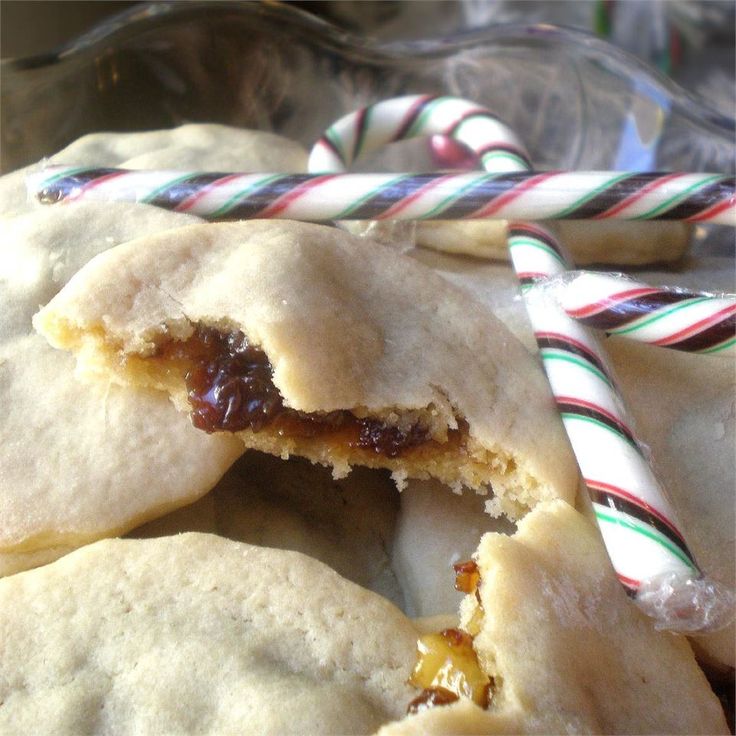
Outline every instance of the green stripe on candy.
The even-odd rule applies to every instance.
[[[593,424],[608,431],[629,444],[632,445],[632,441],[620,431],[592,417],[582,415],[572,412],[560,412],[561,418],[572,420],[585,422]],[[638,451],[639,449],[637,445],[633,442],[633,447]]]
[[[451,194],[434,207],[433,209],[421,216],[417,219],[427,219],[432,217],[437,214],[442,212],[449,207],[456,201],[462,198],[463,194],[469,189],[477,187],[480,180],[475,180]],[[489,174],[481,180],[485,182],[491,181],[502,174]]]
[[[683,554],[680,550],[650,528],[642,526],[631,521],[627,518],[610,516],[600,511],[594,503],[594,511],[597,518],[602,521],[622,526],[650,539],[658,543],[674,556],[676,557],[691,569],[696,570],[695,566],[691,560]]]
[[[405,140],[416,136],[420,134],[427,123],[427,118],[431,118],[434,113],[434,109],[439,105],[451,98],[443,97],[439,97],[429,103],[412,124],[403,137]]]
[[[636,324],[621,328],[608,329],[606,331],[612,334],[625,334],[634,332],[663,318],[680,310],[699,303],[707,301],[708,297],[698,297],[675,305],[665,311],[659,312],[644,318]]]
[[[539,241],[529,239],[518,236],[515,236],[508,239],[509,247],[514,248],[514,247],[523,246],[533,247],[541,250],[551,256],[556,260],[567,270],[567,265],[557,252],[553,249]]]
[[[543,362],[557,360],[571,363],[588,371],[610,386],[611,384],[607,377],[596,367],[585,361],[569,355],[561,354],[555,348],[542,348],[541,351]],[[534,284],[529,285],[534,287]]]
[[[197,174],[190,172],[165,183],[144,197],[140,199],[140,203],[149,203],[152,201],[162,193],[171,187],[179,183],[191,178]]]
[[[568,207],[552,216],[551,219],[562,219],[566,216],[597,196],[602,192],[632,175],[628,172],[617,176],[609,180],[594,190],[584,195]]]
[[[721,175],[714,175],[704,180],[696,183],[657,206],[651,210],[642,214],[636,216],[631,219],[638,220],[649,219],[659,214],[659,213],[670,209],[688,196],[692,191],[705,187],[722,178]]]
[[[209,215],[210,218],[216,218],[224,215],[236,206],[242,199],[255,190],[276,180],[281,178],[282,174],[276,174],[264,178],[258,181],[246,188],[236,193],[229,199],[217,210]]]
[[[723,343],[712,347],[701,350],[695,352],[702,354],[711,354],[719,352],[727,349],[736,345],[736,337],[727,340]]]
[[[331,219],[339,220],[348,217],[353,212],[358,209],[367,201],[373,197],[382,190],[386,188],[394,185],[409,178],[405,175],[401,175],[367,193],[357,201],[350,205],[341,212],[333,216]]]
[[[41,187],[47,186],[67,177],[71,177],[83,172],[93,170],[98,167],[85,166],[70,169],[66,169],[54,175],[48,179],[42,182]]]
[[[337,151],[340,158],[343,163],[345,163],[346,159],[344,150],[342,146],[342,141],[339,135],[335,132],[332,127],[325,130],[324,137],[328,139]]]
[[[354,155],[352,161],[356,161],[361,157],[364,142],[370,128],[370,117],[374,106],[366,106],[363,117],[363,125],[359,128],[356,129],[356,143],[354,149]],[[360,121],[359,115],[356,119],[356,124]]]
[[[529,169],[527,162],[522,157],[506,151],[490,151],[482,156],[482,162],[485,167],[487,161],[491,159],[508,159],[522,167],[524,171],[528,171]]]

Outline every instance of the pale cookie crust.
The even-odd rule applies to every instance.
[[[33,334],[15,338],[0,345],[0,393],[3,409],[0,425],[5,438],[0,449],[0,574],[6,574],[48,561],[68,550],[104,536],[118,534],[200,497],[208,491],[243,450],[240,444],[228,436],[215,437],[196,431],[160,392],[149,390],[133,391],[116,385],[86,385],[75,379],[73,357],[51,349],[40,336]]]
[[[328,469],[294,456],[286,461],[267,454],[251,451],[243,455],[208,494],[194,504],[179,509],[131,531],[128,535],[133,538],[166,536],[188,531],[210,532],[234,540],[256,545],[298,551],[326,564],[345,578],[381,595],[405,611],[404,593],[395,576],[389,555],[399,508],[399,494],[388,473],[357,467],[346,478],[335,480]],[[490,522],[490,517],[478,512]],[[456,604],[451,610],[456,616]]]
[[[5,439],[0,446],[0,576],[49,562],[81,544],[121,532],[180,505],[191,502],[208,491],[243,449],[230,437],[210,437],[195,431],[163,394],[151,391],[137,392],[117,386],[83,384],[74,376],[74,360],[53,349],[32,330],[31,319],[38,306],[48,301],[84,263],[98,253],[132,237],[197,222],[197,218],[166,212],[146,205],[81,203],[40,211],[0,221],[0,400],[4,409],[0,418],[0,431]]]
[[[490,480],[496,493],[492,512],[518,516],[544,498],[573,498],[578,473],[543,374],[534,358],[488,311],[415,261],[336,229],[293,222],[253,222],[196,226],[128,243],[93,260],[35,318],[36,327],[56,346],[77,352],[82,368],[114,376],[120,382],[147,383],[170,390],[179,406],[186,408],[184,380],[162,375],[149,358],[165,339],[188,339],[197,323],[242,331],[266,353],[274,369],[273,380],[288,407],[309,413],[343,409],[389,418],[397,412],[418,411],[431,418],[441,452],[418,452],[407,459],[382,457],[364,450],[358,464],[389,467],[397,477],[434,475],[445,482],[480,487]],[[237,434],[249,445],[275,454],[299,453],[344,473],[355,459],[343,445],[328,446],[245,430]],[[468,423],[466,446],[442,445],[442,435],[461,421]]]
[[[596,528],[580,514],[562,501],[540,505],[520,522],[514,537],[492,534],[483,536],[476,557],[481,577],[479,596],[467,595],[461,609],[461,626],[474,636],[474,646],[483,669],[495,679],[495,691],[489,712],[463,705],[436,709],[381,731],[385,733],[540,733],[651,734],[728,734],[721,706],[697,665],[685,638],[654,630],[653,625],[626,596],[611,567]]]
[[[406,684],[418,630],[389,602],[348,582],[322,564],[297,553],[254,547],[203,534],[188,534],[153,540],[107,540],[85,547],[48,566],[0,580],[0,731],[5,734],[51,733],[70,734],[106,732],[146,734],[177,733],[218,734],[371,733],[383,723],[401,716],[411,689]]]
[[[124,531],[184,504],[190,503],[209,490],[242,450],[242,444],[228,436],[211,437],[194,430],[164,394],[150,391],[138,392],[116,386],[83,384],[74,376],[74,361],[52,349],[32,332],[31,317],[94,255],[133,238],[198,222],[198,218],[141,204],[80,202],[46,207],[27,201],[23,170],[0,178],[0,213],[25,212],[19,216],[0,218],[0,402],[4,408],[0,421],[0,533],[0,576],[48,562],[82,544]],[[54,162],[139,167],[210,169],[219,167],[284,170],[303,165],[307,154],[299,144],[271,134],[207,124],[192,124],[175,129],[132,134],[102,133],[81,137],[53,158]]]
[[[608,264],[635,266],[676,261],[682,258],[688,248],[692,227],[685,223],[673,221],[642,222],[624,221],[572,221],[545,222],[545,226],[555,231],[577,265]],[[506,237],[506,220],[491,221],[429,221],[417,223],[416,240],[418,245],[436,250],[494,260],[508,260],[508,247]]]

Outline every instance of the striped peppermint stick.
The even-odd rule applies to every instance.
[[[149,171],[102,168],[50,166],[29,177],[30,193],[44,204],[78,200],[142,202],[211,219],[285,218],[318,221],[349,219],[545,219],[673,219],[736,225],[736,178],[712,174],[674,174],[603,172],[473,172],[449,174],[242,174],[213,172]],[[525,159],[510,144],[499,153],[488,149],[482,157],[490,167],[505,162],[521,165]],[[341,160],[322,142],[310,164],[317,170]],[[477,126],[470,117],[457,134],[477,133]],[[358,150],[375,143],[375,137],[367,134]]]
[[[550,303],[536,285],[566,272],[570,266],[556,238],[541,226],[518,222],[509,228],[509,247],[551,388],[582,472],[605,543],[617,575],[627,591],[636,598],[644,588],[649,596],[646,609],[664,626],[682,629],[703,629],[711,624],[710,607],[719,604],[719,594],[711,583],[704,580],[678,526],[672,508],[632,430],[621,397],[608,370],[597,342],[587,329]],[[440,134],[455,138],[472,149],[488,169],[518,171],[530,168],[528,155],[512,131],[486,110],[470,102],[453,98],[414,96],[383,101],[338,120],[316,145],[310,158],[310,171],[342,170],[359,155],[385,143],[414,136]],[[675,584],[676,595],[671,595],[662,581]],[[682,605],[682,591],[687,590],[685,614]]]
[[[736,296],[692,292],[682,289],[653,287],[630,279],[621,274],[604,274],[579,271],[567,273],[546,285],[551,295],[569,316],[588,326],[613,334],[669,348],[709,354],[722,352],[736,345]]]

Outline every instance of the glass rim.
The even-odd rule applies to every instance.
[[[45,53],[6,59],[0,62],[4,85],[12,92],[14,81],[22,82],[26,75],[81,61],[104,48],[122,44],[139,35],[172,23],[228,13],[278,22],[283,27],[306,36],[310,44],[340,52],[370,66],[388,67],[431,59],[448,58],[461,52],[480,50],[484,47],[508,47],[551,44],[602,62],[613,73],[624,78],[641,77],[654,94],[668,97],[675,111],[701,125],[705,124],[719,134],[732,137],[736,132],[736,118],[715,109],[705,100],[630,53],[598,37],[577,29],[545,23],[527,24],[501,24],[420,39],[383,42],[372,36],[347,31],[302,9],[279,2],[257,3],[244,0],[190,0],[186,2],[145,2],[109,17],[78,36]]]

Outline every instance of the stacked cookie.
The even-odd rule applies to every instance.
[[[493,690],[485,710],[464,701],[424,711],[386,729],[446,732],[719,732],[724,718],[685,640],[654,631],[620,590],[592,525],[575,509],[578,474],[536,357],[526,347],[527,327],[510,301],[505,266],[477,266],[451,256],[404,254],[332,228],[288,222],[209,224],[142,205],[73,204],[36,210],[20,195],[21,175],[11,174],[2,182],[8,194],[0,294],[3,303],[1,389],[6,396],[0,508],[0,559],[5,575],[45,564],[81,546],[58,562],[2,580],[0,720],[5,730],[221,732],[368,733],[400,718],[416,693],[406,684],[423,624],[409,616],[454,612],[450,563],[471,555],[483,532],[494,530],[477,551],[480,585],[463,603],[461,623]],[[300,170],[306,155],[292,142],[216,126],[185,126],[172,132],[85,137],[58,155],[59,162],[165,168]],[[110,540],[123,533],[150,539]]]

